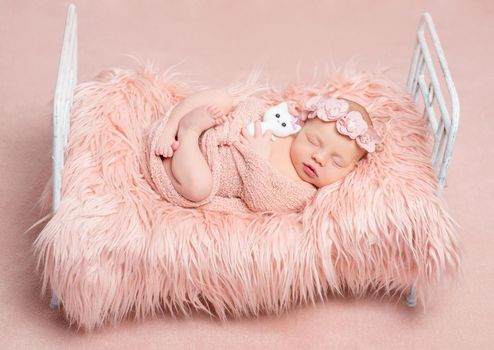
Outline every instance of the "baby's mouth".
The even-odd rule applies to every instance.
[[[304,163],[303,162],[304,167],[304,171],[311,177],[313,177],[317,176],[317,172],[316,172],[315,168],[308,164]]]

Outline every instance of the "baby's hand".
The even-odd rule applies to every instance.
[[[160,135],[158,139],[156,148],[155,153],[158,156],[162,155],[164,158],[172,157],[174,152],[179,146],[179,141],[175,140],[175,136],[177,132],[177,128],[171,128],[173,127],[168,128],[165,126],[164,132]]]
[[[254,126],[255,126],[254,136],[250,135],[246,128],[247,127],[242,128],[240,138],[240,142],[247,147],[251,149],[265,159],[269,160],[271,153],[271,142],[272,130],[267,130],[263,135],[262,133],[260,121],[256,121]]]

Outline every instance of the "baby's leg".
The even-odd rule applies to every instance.
[[[163,155],[165,158],[172,157],[174,153],[179,146],[179,143],[176,138],[180,121],[188,112],[200,106],[208,104],[215,105],[225,113],[227,113],[233,108],[233,98],[226,90],[220,89],[210,89],[198,92],[186,97],[175,106],[171,112],[163,133],[159,138],[155,153],[158,155]]]
[[[172,158],[165,158],[163,162],[165,169],[170,177],[175,188],[181,195],[191,201],[198,202],[210,195],[212,188],[212,176],[210,168],[201,151],[199,145],[198,140],[202,132],[216,125],[220,125],[228,119],[219,108],[209,105],[203,105],[187,113],[180,121],[177,135],[180,146],[175,152]]]

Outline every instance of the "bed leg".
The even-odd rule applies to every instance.
[[[52,294],[49,307],[52,309],[55,309],[59,307],[59,301],[57,296],[53,290],[52,289]]]
[[[406,302],[409,307],[415,307],[416,305],[417,298],[416,297],[416,283],[414,282],[407,297],[407,298]]]

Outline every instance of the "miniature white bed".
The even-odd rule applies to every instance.
[[[418,108],[423,108],[423,114],[428,117],[428,125],[434,138],[434,145],[431,157],[434,165],[434,170],[438,177],[438,189],[439,193],[446,185],[446,177],[449,162],[451,158],[459,121],[459,103],[457,93],[449,71],[448,65],[430,14],[424,13],[419,23],[416,42],[407,82],[407,87]],[[62,170],[64,162],[64,149],[67,144],[70,127],[70,114],[74,90],[77,83],[77,15],[75,5],[71,4],[68,8],[54,101],[53,122],[53,209],[54,214],[57,210],[60,203]],[[416,305],[415,283],[407,296],[407,305],[412,307]],[[55,308],[60,305],[56,294],[52,291],[50,307]]]

